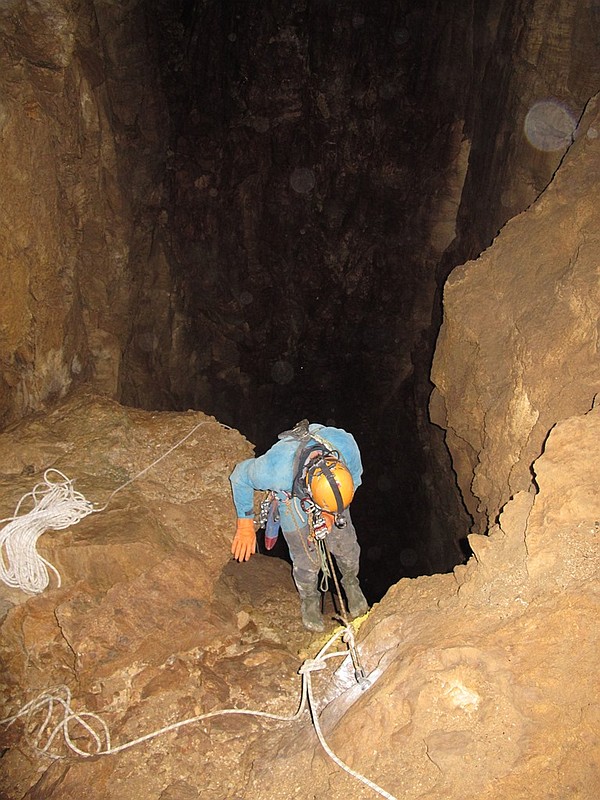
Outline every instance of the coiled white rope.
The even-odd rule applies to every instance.
[[[66,744],[72,752],[84,758],[115,754],[188,725],[224,715],[244,715],[261,717],[284,722],[292,722],[298,720],[308,705],[318,739],[325,752],[339,767],[387,800],[398,799],[343,762],[329,747],[322,732],[315,707],[311,676],[312,672],[324,669],[328,659],[347,655],[346,651],[327,652],[340,637],[353,643],[353,630],[348,626],[337,631],[321,649],[314,659],[306,659],[299,671],[302,678],[301,693],[298,709],[291,717],[255,710],[232,708],[209,712],[176,722],[145,735],[116,746],[112,746],[109,728],[99,715],[89,712],[74,712],[71,703],[71,692],[67,686],[60,686],[42,693],[35,699],[27,703],[15,714],[0,721],[9,726],[22,717],[26,717],[31,727],[34,717],[41,711],[45,711],[44,719],[39,725],[31,743],[36,750],[55,759],[64,757],[48,752],[58,734],[62,732]],[[92,745],[92,749],[85,751],[73,741],[73,725],[87,734]],[[62,719],[54,720],[56,709],[62,709]],[[41,741],[45,735],[47,739],[42,747]]]
[[[207,424],[210,420],[204,420],[195,426],[181,439],[149,465],[114,490],[102,507],[97,508],[72,486],[74,482],[57,469],[51,468],[45,471],[42,481],[20,499],[13,516],[0,520],[0,524],[8,523],[0,532],[0,579],[7,585],[33,595],[41,593],[48,587],[50,580],[50,571],[56,576],[58,588],[62,585],[59,571],[37,552],[37,542],[40,536],[48,530],[61,530],[77,523],[87,515],[104,511],[115,495],[140,477],[180,446],[201,426]],[[20,513],[29,497],[33,500],[34,507],[26,513]],[[59,476],[60,481],[52,480],[53,476]],[[231,430],[228,426],[218,423],[224,428]]]
[[[312,688],[311,673],[324,668],[326,659],[342,656],[345,652],[326,653],[338,638],[345,637],[355,662],[354,632],[349,625],[335,633],[314,658],[305,661],[299,671],[302,677],[301,699],[297,712],[291,716],[283,716],[261,711],[232,708],[211,712],[176,722],[153,732],[115,747],[111,746],[110,732],[106,723],[100,716],[90,712],[75,712],[71,705],[71,692],[66,685],[45,692],[26,704],[15,714],[0,721],[9,726],[23,716],[31,722],[38,711],[46,709],[45,718],[39,726],[32,743],[37,750],[51,756],[49,749],[60,731],[69,749],[81,757],[115,754],[166,733],[200,721],[223,715],[249,715],[287,722],[298,720],[308,704],[318,740],[329,757],[343,770],[388,800],[398,799],[345,764],[329,747],[323,735],[315,708]],[[0,578],[8,585],[34,595],[41,592],[49,585],[49,569],[55,574],[60,587],[61,581],[59,571],[37,552],[37,540],[46,530],[60,530],[77,523],[87,515],[104,510],[116,494],[161,461],[182,444],[200,427],[209,421],[205,420],[196,425],[185,436],[149,465],[113,491],[104,505],[97,509],[80,493],[73,489],[73,482],[58,470],[51,468],[45,471],[43,483],[38,484],[19,501],[12,517],[0,520],[0,524],[9,523],[0,532]],[[94,744],[93,751],[82,750],[73,740],[71,732],[72,723],[86,732]],[[34,509],[21,515],[20,511],[27,498],[33,498]],[[62,709],[63,717],[50,728],[56,707]],[[45,745],[40,748],[40,741],[50,727]],[[64,480],[57,482],[50,479],[50,474],[55,474]]]
[[[63,685],[44,692],[21,708],[16,714],[0,722],[9,726],[19,718],[25,716],[30,721],[41,709],[46,711],[45,718],[39,727],[31,743],[40,752],[54,758],[63,758],[48,752],[58,733],[62,732],[67,745],[72,752],[84,758],[101,755],[113,755],[164,734],[194,723],[214,717],[234,714],[260,716],[282,721],[294,721],[302,712],[303,708],[291,717],[281,716],[266,712],[241,709],[226,709],[207,713],[179,721],[118,746],[112,746],[108,726],[99,715],[89,712],[75,712],[71,705],[71,693],[68,687]],[[75,723],[87,732],[93,743],[93,750],[84,750],[74,743],[71,731],[71,723]],[[61,708],[64,716],[49,729],[56,708]],[[44,746],[40,746],[40,741],[49,728]]]
[[[47,469],[44,474],[44,482],[36,485],[31,492],[21,498],[12,517],[0,521],[2,523],[9,522],[0,532],[0,577],[4,583],[11,587],[20,589],[29,594],[38,594],[45,590],[49,583],[49,569],[55,574],[59,587],[61,583],[60,575],[55,567],[43,558],[37,551],[37,540],[47,530],[61,530],[77,523],[83,518],[93,512],[93,505],[80,493],[73,489],[73,482],[57,469]],[[21,508],[30,497],[33,501],[35,507],[26,513],[21,514]],[[63,479],[59,481],[52,480],[53,474]]]

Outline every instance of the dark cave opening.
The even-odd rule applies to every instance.
[[[5,185],[9,215],[21,224],[22,240],[10,236],[8,252],[23,288],[39,283],[45,290],[11,292],[1,366],[0,420],[8,423],[40,409],[73,388],[88,386],[125,404],[153,410],[201,410],[238,429],[262,451],[300,418],[336,423],[355,434],[364,456],[364,482],[355,504],[368,581],[375,596],[400,577],[446,571],[462,560],[466,531],[484,532],[489,525],[473,482],[479,463],[451,422],[442,384],[432,391],[431,367],[441,326],[442,294],[450,271],[486,250],[508,221],[528,208],[548,187],[573,139],[574,126],[599,85],[597,11],[586,4],[565,0],[558,15],[553,5],[485,0],[472,4],[417,0],[263,0],[143,0],[126,4],[100,1],[61,7],[49,29],[40,4],[15,3],[2,14],[3,51],[9,113],[0,120],[9,152]],[[441,375],[453,368],[453,353],[440,347]],[[465,502],[458,488],[443,431],[447,432]],[[21,164],[37,164],[31,178]]]
[[[370,600],[379,599],[399,578],[449,570],[464,559],[461,543],[471,522],[460,499],[441,431],[428,421],[429,373],[439,321],[438,253],[431,246],[431,199],[446,191],[444,170],[452,154],[451,131],[461,112],[459,88],[448,98],[445,82],[425,80],[439,55],[423,48],[430,40],[427,15],[415,2],[348,3],[274,2],[251,5],[237,0],[192,2],[160,2],[154,34],[170,117],[171,145],[168,169],[170,253],[189,353],[190,373],[170,385],[173,408],[198,407],[241,431],[262,453],[276,440],[277,434],[302,418],[342,427],[354,433],[363,454],[364,482],[352,506],[363,554],[362,578]]]
[[[364,482],[352,506],[363,549],[363,579],[373,600],[400,578],[449,571],[468,556],[467,533],[484,525],[465,510],[442,429],[430,422],[431,365],[442,320],[442,291],[449,272],[486,249],[506,222],[533,202],[551,181],[564,151],[532,147],[525,128],[528,113],[543,96],[576,119],[597,86],[597,47],[591,11],[577,4],[567,7],[559,28],[585,68],[565,74],[563,65],[554,63],[552,37],[541,16],[525,21],[520,4],[482,0],[476,6],[427,0],[349,0],[343,4],[322,0],[273,0],[252,4],[236,0],[149,0],[135,8],[145,21],[144,35],[163,99],[149,116],[167,119],[156,141],[167,143],[164,161],[156,166],[158,207],[150,210],[153,249],[168,266],[160,276],[167,320],[155,320],[155,271],[137,278],[142,303],[122,359],[119,399],[127,404],[151,408],[201,409],[242,432],[260,453],[301,418],[338,425],[354,433],[363,454]],[[539,64],[529,65],[528,37],[550,37]],[[146,345],[155,323],[161,332],[160,347]],[[469,511],[477,515],[477,498],[468,495]],[[445,409],[434,410],[443,425]]]

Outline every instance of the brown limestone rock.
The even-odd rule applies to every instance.
[[[62,586],[58,589],[53,575],[46,591],[33,596],[2,586],[0,592],[6,612],[2,624],[2,716],[17,709],[19,704],[62,683],[70,687],[75,708],[102,714],[118,745],[180,719],[231,706],[255,707],[291,715],[298,700],[297,655],[307,638],[298,617],[298,603],[288,564],[258,555],[247,566],[232,562],[229,550],[235,519],[228,476],[235,463],[251,454],[251,447],[240,435],[201,413],[169,414],[141,412],[92,395],[78,395],[48,414],[21,423],[0,436],[5,471],[0,477],[0,495],[4,516],[12,513],[20,495],[40,481],[47,467],[62,471],[99,510],[66,530],[44,532],[37,541],[38,551],[60,571]],[[5,797],[39,796],[82,797],[82,787],[92,782],[97,799],[126,784],[125,796],[158,796],[180,778],[155,768],[144,792],[134,779],[147,758],[164,761],[170,739],[96,762],[74,761],[66,770],[52,767],[34,787],[38,767],[46,768],[22,741],[22,722],[0,732],[10,748],[3,758],[2,790]],[[214,744],[199,726],[177,734],[190,785],[195,786],[195,758],[211,763]],[[252,728],[252,722],[243,717],[222,722],[223,729]],[[197,426],[197,430],[155,466],[150,466]],[[216,786],[223,783],[223,775],[217,770]],[[58,752],[66,752],[57,736]],[[76,739],[85,750],[85,736]]]
[[[600,365],[595,344],[600,306],[600,286],[595,238],[600,222],[600,191],[596,177],[600,168],[600,115],[597,98],[591,100],[577,131],[576,139],[550,186],[528,210],[507,223],[492,246],[477,259],[453,270],[444,291],[444,318],[431,375],[436,387],[431,405],[432,419],[447,430],[447,438],[465,501],[478,521],[478,533],[492,525],[506,502],[518,491],[529,491],[531,464],[540,454],[549,431],[557,421],[588,409],[600,387]]]
[[[598,491],[594,469],[598,410],[557,424],[535,466],[538,493],[522,492],[506,504],[490,537],[472,537],[476,555],[455,573],[400,581],[371,611],[356,636],[368,683],[359,687],[346,649],[312,677],[315,705],[326,741],[338,758],[397,797],[433,800],[493,800],[524,795],[545,800],[550,781],[559,795],[568,796],[574,786],[583,800],[595,800],[600,772],[600,754],[594,733],[600,714],[595,694],[600,598],[593,588],[599,557],[594,521]],[[10,708],[56,682],[72,687],[74,708],[101,714],[116,746],[206,712],[236,707],[288,716],[296,711],[300,687],[299,664],[322,646],[303,631],[288,564],[258,555],[243,565],[228,559],[232,512],[227,476],[231,463],[251,451],[241,437],[210,420],[191,449],[182,446],[177,465],[164,463],[170,483],[163,486],[147,474],[124,490],[114,514],[97,514],[98,536],[110,539],[115,570],[81,580],[92,558],[65,560],[64,586],[16,603],[3,622],[2,656],[7,668],[1,695]],[[238,797],[248,800],[372,797],[372,790],[333,764],[319,746],[307,713],[294,724],[248,716],[229,716],[194,722],[111,756],[49,763],[27,747],[21,722],[4,731],[2,790],[8,800],[39,797],[78,800],[92,786],[95,800],[200,796],[209,800]],[[126,481],[148,455],[171,445],[199,415],[153,414],[126,409],[107,401],[84,396],[62,406],[59,413],[23,425],[1,438],[12,463],[18,466],[18,442],[28,443],[28,458],[36,459],[35,440],[58,428],[65,449],[55,464],[75,476],[78,457],[90,491],[111,492],[117,482],[108,465]],[[108,534],[119,514],[134,514],[139,506],[162,534],[149,540],[156,553],[146,563],[125,569],[129,541],[124,523]],[[192,543],[199,515],[183,513],[203,506],[204,489],[214,503],[201,550]],[[77,549],[66,532],[55,534],[57,556],[63,534],[67,549]],[[224,457],[202,466],[204,447]],[[213,542],[213,560],[203,558],[209,540]],[[194,500],[186,502],[185,484]],[[65,753],[60,737],[54,747]]]

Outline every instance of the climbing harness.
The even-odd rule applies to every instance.
[[[299,443],[294,457],[292,490],[291,495],[301,500],[310,499],[317,506],[335,515],[337,524],[338,518],[350,502],[354,489],[351,476],[340,454],[329,441],[320,435],[319,429],[311,431],[308,420],[303,419],[294,428],[279,435],[278,439],[295,439]],[[324,508],[313,495],[313,486],[317,486],[320,493],[327,497],[328,505]]]
[[[297,712],[290,716],[278,715],[257,710],[232,708],[209,712],[176,722],[140,737],[117,746],[112,746],[109,728],[106,723],[99,715],[89,712],[77,712],[73,709],[70,689],[66,686],[60,686],[46,691],[27,703],[12,716],[0,720],[0,724],[11,725],[20,718],[26,718],[29,729],[37,714],[44,713],[44,717],[30,743],[39,752],[55,759],[65,757],[51,754],[50,749],[61,732],[68,748],[74,753],[84,758],[113,755],[169,732],[177,730],[185,726],[220,716],[231,715],[256,716],[283,722],[294,722],[300,719],[307,706],[320,744],[326,753],[340,768],[387,800],[397,800],[397,798],[360,773],[350,767],[331,750],[323,734],[316,709],[312,681],[312,672],[324,670],[329,659],[348,655],[345,650],[329,652],[333,645],[339,640],[346,644],[351,655],[357,649],[353,629],[349,626],[335,632],[320,650],[314,658],[305,660],[298,671],[301,676],[301,695]],[[74,738],[81,739],[82,731],[88,735],[92,750],[87,751],[74,742]],[[369,688],[371,684],[363,674],[357,680],[363,690]],[[56,720],[57,713],[63,717]]]
[[[114,754],[188,725],[222,715],[250,715],[286,722],[298,721],[307,706],[320,743],[327,754],[340,768],[388,800],[398,800],[373,782],[348,766],[331,750],[323,735],[315,708],[311,674],[315,671],[324,669],[326,659],[346,655],[345,651],[327,652],[339,638],[346,645],[354,668],[355,679],[364,691],[370,684],[361,665],[353,630],[348,622],[336,574],[326,542],[327,528],[319,508],[313,504],[306,508],[311,535],[318,547],[323,573],[333,576],[345,626],[333,635],[314,658],[306,660],[299,670],[302,680],[301,697],[298,709],[292,716],[282,716],[260,711],[233,708],[210,712],[177,722],[118,746],[112,746],[109,728],[99,715],[89,712],[77,712],[73,709],[71,692],[66,685],[48,690],[23,706],[17,713],[0,721],[8,727],[24,716],[30,725],[38,713],[45,713],[32,742],[35,749],[53,758],[62,758],[51,754],[50,749],[61,732],[68,749],[84,758]],[[58,570],[38,554],[36,547],[37,539],[47,530],[60,530],[77,523],[87,515],[105,510],[115,495],[161,461],[182,444],[200,427],[209,421],[205,420],[193,427],[185,436],[149,465],[113,491],[103,506],[98,508],[73,488],[73,481],[54,467],[45,471],[43,483],[37,484],[32,491],[21,498],[12,516],[0,521],[7,524],[0,532],[0,578],[10,586],[35,595],[45,590],[49,582],[49,569],[53,572],[60,587],[61,579]],[[270,502],[264,508],[266,513],[265,524],[271,524],[270,533],[278,527],[277,504]],[[92,751],[83,750],[73,739],[80,740],[82,732],[88,735]],[[23,515],[21,509],[29,497],[35,507]],[[62,718],[56,721],[56,714],[62,711]]]
[[[192,428],[186,435],[150,464],[113,491],[103,506],[98,509],[73,487],[74,482],[57,469],[51,468],[45,471],[42,481],[20,499],[12,517],[0,520],[0,524],[8,523],[0,532],[0,580],[12,588],[17,588],[29,594],[39,594],[46,589],[50,581],[49,569],[56,577],[58,587],[62,586],[59,571],[37,552],[37,539],[48,530],[61,530],[77,523],[87,515],[104,511],[116,494],[139,478],[185,442],[199,428],[213,420],[204,420]],[[26,513],[21,513],[21,508],[29,498],[33,501],[33,508]],[[229,426],[218,423],[221,427],[230,430]]]
[[[329,579],[331,576],[330,567],[326,555],[326,537],[328,533],[328,529],[321,510],[313,502],[310,498],[305,498],[300,501],[301,508],[306,515],[309,533],[305,544],[303,532],[299,532],[305,551],[313,564],[318,565],[321,576],[319,587],[321,592],[327,592],[329,587]],[[311,545],[316,557],[311,557],[309,552]]]
[[[297,453],[295,463],[296,468],[292,494],[302,500],[309,499],[320,509],[334,515],[337,520],[351,501],[354,489],[351,475],[346,467],[337,451],[326,449],[319,443],[307,445]]]
[[[313,501],[308,498],[304,498],[300,502],[302,509],[307,516],[312,538],[317,541],[324,540],[329,532],[321,509],[315,505]]]
[[[339,585],[326,540],[327,528],[320,509],[313,503],[311,508],[306,507],[311,535],[318,544],[323,571],[333,577],[345,627],[336,632],[321,649],[315,658],[306,660],[299,670],[302,680],[301,698],[298,710],[290,717],[259,711],[233,708],[210,712],[177,722],[118,746],[112,746],[109,728],[103,719],[95,713],[73,711],[70,688],[62,686],[44,692],[26,704],[15,714],[0,721],[8,727],[24,716],[30,724],[37,714],[45,711],[45,716],[32,742],[35,749],[53,758],[61,758],[50,753],[51,746],[61,731],[68,749],[84,758],[114,754],[188,725],[222,715],[249,715],[287,722],[297,721],[307,706],[320,743],[327,754],[340,768],[388,800],[398,799],[344,763],[329,747],[323,735],[315,708],[311,676],[313,671],[324,669],[326,659],[346,655],[345,651],[327,652],[339,638],[346,644],[354,667],[355,679],[364,691],[370,685],[360,661],[353,630],[348,621]],[[98,508],[73,488],[73,481],[54,467],[45,471],[43,483],[38,484],[19,501],[13,515],[0,521],[7,524],[0,532],[0,578],[10,586],[34,594],[42,592],[49,584],[48,568],[54,573],[60,587],[61,579],[57,569],[37,553],[36,540],[47,530],[60,530],[77,523],[87,515],[105,510],[115,495],[143,475],[181,445],[200,427],[208,423],[205,419],[192,428],[185,436],[149,465],[114,490],[102,507]],[[276,503],[270,502],[265,508],[265,524],[271,523],[270,533],[279,522]],[[73,725],[80,740],[82,729],[91,740],[93,751],[87,752],[74,742]],[[35,506],[28,513],[20,514],[21,507],[29,497]],[[56,722],[56,710],[62,710],[62,719]],[[42,747],[41,741],[45,735],[46,741]],[[55,475],[63,480],[52,480]]]
[[[327,536],[328,529],[322,514],[330,513],[337,527],[344,527],[347,523],[342,513],[347,504],[336,481],[336,470],[344,470],[345,475],[344,480],[352,485],[352,479],[337,450],[316,431],[310,431],[308,420],[302,420],[291,430],[279,434],[278,439],[292,439],[298,442],[293,464],[292,492],[282,491],[267,491],[260,504],[259,519],[259,527],[265,530],[265,546],[268,551],[273,548],[277,540],[280,527],[280,503],[299,503],[300,508],[309,521],[310,531],[310,541],[317,553],[316,559],[311,555],[301,532],[302,543],[308,557],[313,564],[319,564],[325,573],[327,568],[323,548],[318,544]],[[311,491],[311,484],[314,480],[328,491],[335,502],[335,509],[327,512],[316,503]],[[300,519],[299,530],[304,527],[305,519]]]

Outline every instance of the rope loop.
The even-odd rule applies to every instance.
[[[32,747],[56,760],[63,757],[50,752],[50,748],[59,732],[62,732],[65,742],[71,751],[82,757],[89,757],[110,751],[110,733],[107,725],[101,717],[90,712],[74,713],[71,704],[71,690],[63,684],[43,692],[38,697],[24,705],[15,715],[1,721],[8,726],[12,725],[18,718],[25,717],[27,722],[27,730],[35,729],[37,723],[37,730],[32,740]],[[92,747],[92,751],[82,750],[74,741],[73,722],[86,733]],[[41,723],[35,719],[38,714],[45,711],[45,717]],[[56,716],[62,708],[62,719],[56,720]],[[42,747],[41,743],[45,736],[46,741]],[[81,738],[80,730],[77,738]]]
[[[59,571],[37,552],[37,539],[48,530],[61,530],[76,524],[87,515],[104,511],[116,494],[139,478],[179,447],[201,427],[210,421],[205,419],[197,424],[182,438],[150,464],[114,490],[102,507],[97,508],[80,493],[73,488],[74,481],[55,468],[49,468],[44,472],[43,481],[35,486],[32,491],[21,497],[12,516],[1,520],[0,524],[8,523],[0,532],[0,579],[7,585],[33,595],[43,592],[50,583],[49,570],[55,575],[58,587],[62,586]],[[29,512],[21,514],[21,508],[30,497],[34,506]],[[50,478],[56,474],[60,480],[56,481]],[[228,426],[219,423],[224,429],[231,430]]]
[[[10,587],[17,588],[29,594],[42,593],[50,583],[49,570],[55,575],[59,588],[61,584],[60,575],[55,567],[37,553],[37,539],[48,530],[61,530],[69,527],[93,512],[93,504],[87,501],[84,496],[73,488],[73,482],[57,469],[51,468],[44,472],[43,481],[35,486],[32,491],[22,496],[17,505],[13,516],[0,521],[7,524],[0,532],[0,579]],[[33,508],[24,514],[20,511],[29,499],[33,502]],[[57,482],[54,476],[60,477]]]
[[[324,669],[326,665],[322,659],[306,659],[301,666],[298,671],[299,674],[304,675],[310,672],[318,671]]]
[[[225,715],[238,715],[257,716],[283,722],[297,721],[308,707],[318,740],[328,756],[342,769],[387,800],[398,799],[347,765],[331,750],[323,735],[314,702],[311,673],[324,669],[328,659],[347,655],[346,651],[327,652],[339,638],[347,643],[349,631],[342,628],[334,633],[313,659],[306,659],[298,671],[302,678],[301,697],[297,712],[289,717],[256,710],[232,708],[209,712],[177,722],[118,746],[112,746],[108,727],[102,718],[90,712],[75,712],[72,707],[70,689],[66,686],[59,686],[42,693],[35,699],[27,703],[11,717],[0,720],[0,724],[12,725],[16,720],[25,717],[31,725],[37,713],[46,709],[45,717],[31,743],[38,751],[56,759],[64,757],[50,754],[50,748],[58,734],[62,732],[67,747],[76,754],[84,758],[114,754],[155,738],[163,734],[203,720]],[[73,724],[88,734],[89,750],[84,750],[75,743]],[[56,711],[62,709],[62,719],[56,720]],[[40,746],[42,737],[46,737],[45,745]]]

